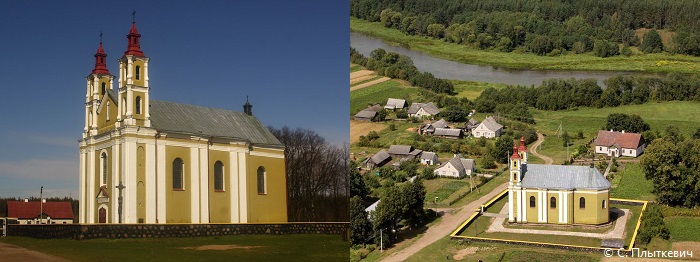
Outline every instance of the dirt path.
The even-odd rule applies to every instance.
[[[487,194],[463,207],[454,214],[446,213],[443,216],[440,222],[428,228],[426,232],[418,239],[411,243],[414,239],[408,239],[396,244],[397,247],[408,244],[408,246],[401,250],[391,254],[383,259],[381,261],[403,261],[427,246],[435,242],[448,235],[453,231],[471,215],[472,215],[479,206],[497,195],[507,188],[508,183],[503,183]],[[402,243],[408,241],[409,243]]]
[[[0,242],[0,260],[5,261],[21,261],[44,262],[59,262],[70,261],[61,258],[45,254],[35,251],[13,245],[8,244]]]
[[[363,88],[371,86],[387,81],[391,79],[391,78],[386,77],[382,77],[375,80],[374,80],[361,84],[350,87],[350,91],[358,90]]]
[[[352,79],[368,75],[374,74],[374,71],[368,70],[363,70],[365,69],[354,72],[351,72],[350,75],[350,80],[352,80]]]
[[[542,155],[537,152],[537,149],[542,142],[544,142],[544,136],[540,133],[539,132],[537,133],[538,139],[531,147],[530,145],[530,152],[534,155],[544,160],[545,162],[545,164],[552,164],[553,162],[552,158]]]

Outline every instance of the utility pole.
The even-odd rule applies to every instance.
[[[39,223],[42,224],[43,224],[43,186],[41,186],[40,193],[40,219]]]

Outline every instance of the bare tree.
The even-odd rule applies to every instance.
[[[286,126],[281,129],[276,129],[272,127],[268,127],[273,134],[285,145],[285,161],[287,176],[288,198],[288,213],[289,221],[349,221],[349,149],[347,145],[337,146],[327,143],[325,139],[311,130],[305,129],[291,130]]]

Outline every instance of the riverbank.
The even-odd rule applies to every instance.
[[[580,54],[570,54],[553,57],[540,56],[530,53],[513,51],[509,53],[489,50],[482,50],[465,45],[459,45],[428,37],[406,35],[398,30],[383,27],[380,22],[371,22],[354,18],[350,18],[351,31],[381,38],[389,43],[399,45],[440,58],[466,64],[472,64],[519,69],[550,70],[614,71],[665,73],[675,72],[680,73],[696,73],[700,67],[700,57],[696,57],[684,55],[654,54],[642,54],[630,56],[618,56],[606,58],[595,57],[592,53]]]

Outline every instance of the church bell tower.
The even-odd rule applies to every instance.
[[[110,75],[109,71],[106,66],[106,58],[107,56],[103,48],[101,38],[100,43],[95,55],[95,65],[90,75],[86,77],[87,82],[86,99],[85,103],[86,107],[85,112],[85,124],[83,134],[83,138],[94,135],[97,135],[97,119],[98,109],[104,97],[108,95],[108,91],[113,89],[112,83],[113,83],[114,76]]]
[[[122,126],[136,126],[150,127],[149,98],[149,87],[148,68],[149,58],[144,55],[140,48],[140,35],[133,20],[129,34],[127,36],[128,42],[127,49],[124,54],[119,60],[119,90],[118,94],[119,106],[117,120]]]

